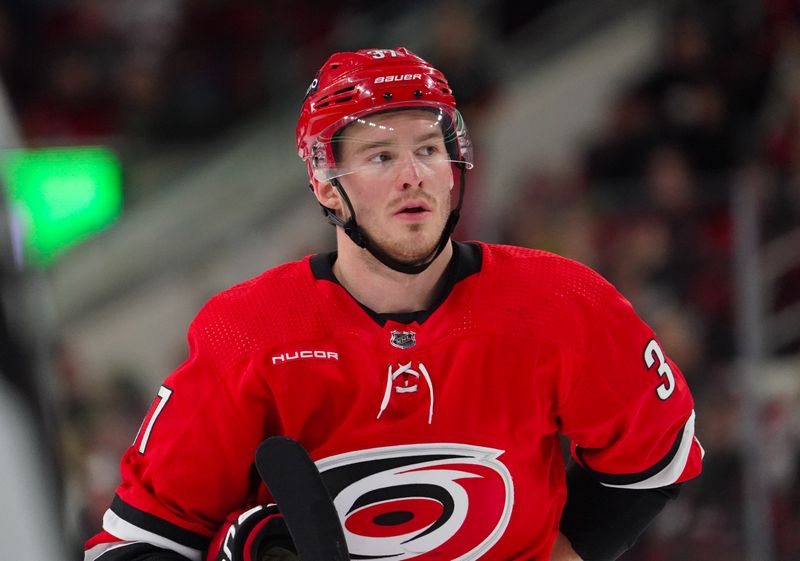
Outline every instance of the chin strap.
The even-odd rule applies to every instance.
[[[338,179],[333,179],[331,182],[342,197],[348,209],[350,217],[346,222],[337,216],[334,210],[321,205],[323,213],[330,222],[336,226],[342,228],[346,235],[358,246],[365,249],[380,262],[391,269],[406,274],[415,275],[424,272],[442,252],[446,246],[460,217],[460,212],[464,196],[466,181],[466,165],[458,163],[460,171],[458,203],[455,208],[451,210],[438,242],[432,251],[421,259],[409,262],[396,259],[376,245],[358,225],[353,207],[350,200]]]

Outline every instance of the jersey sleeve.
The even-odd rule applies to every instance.
[[[237,343],[243,336],[226,328],[226,322],[207,305],[191,325],[188,333],[189,357],[162,385],[133,442],[121,460],[121,481],[112,504],[104,515],[102,532],[87,542],[85,560],[113,558],[112,551],[130,549],[129,544],[142,543],[173,552],[193,561],[200,559],[212,536],[227,514],[247,503],[258,485],[258,479],[251,467],[256,447],[270,430],[270,411],[274,410],[271,396],[261,377],[254,375],[257,369],[252,353],[237,351]]]
[[[612,286],[595,272],[585,276],[577,308],[581,317],[582,333],[575,333],[574,352],[560,385],[557,412],[562,433],[571,438],[573,458],[605,486],[635,489],[649,489],[663,487],[689,479],[700,473],[703,450],[694,435],[695,417],[692,397],[680,369],[669,359],[654,333],[637,315],[629,302]]]

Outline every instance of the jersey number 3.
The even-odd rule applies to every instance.
[[[665,381],[656,388],[656,393],[661,400],[666,400],[671,396],[675,388],[675,380],[673,372],[670,366],[667,362],[664,354],[661,348],[655,339],[651,339],[646,347],[644,351],[644,361],[649,370],[658,362],[657,373]]]
[[[151,408],[152,412],[149,416],[149,420],[146,416],[145,420],[137,433],[134,443],[139,439],[139,434],[142,433],[142,427],[144,429],[138,449],[140,454],[144,454],[154,425],[157,419],[161,413],[172,394],[173,390],[165,386],[161,386],[158,392],[158,396]]]

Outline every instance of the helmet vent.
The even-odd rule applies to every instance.
[[[352,92],[355,88],[355,86],[351,86],[339,90],[323,97],[319,101],[316,105],[318,107],[325,107],[331,104],[336,104],[353,100]],[[351,93],[351,94],[343,98],[341,94]]]

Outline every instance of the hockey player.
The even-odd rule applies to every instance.
[[[351,558],[387,561],[480,560],[495,561],[612,560],[626,550],[684,482],[700,473],[702,450],[694,435],[693,401],[682,374],[625,299],[597,273],[577,263],[542,251],[451,240],[473,156],[469,136],[444,75],[408,50],[399,47],[333,54],[308,88],[297,128],[297,150],[307,165],[313,194],[336,229],[337,251],[282,265],[210,299],[189,327],[189,358],[165,381],[121,465],[122,482],[104,519],[103,532],[87,542],[85,561],[203,560],[258,561],[296,550],[282,518],[253,468],[254,449],[269,435],[288,435],[302,443],[319,466],[342,522]],[[566,470],[561,458],[560,434],[571,439],[573,459]]]

